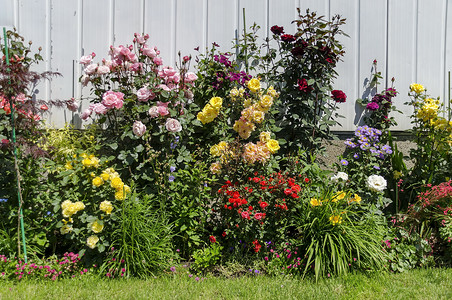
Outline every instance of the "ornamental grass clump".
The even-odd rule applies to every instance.
[[[383,269],[386,258],[386,254],[382,251],[381,241],[385,232],[384,219],[372,214],[362,207],[364,201],[359,194],[345,190],[330,189],[323,192],[310,192],[310,197],[302,200],[290,222],[296,229],[296,234],[291,240],[291,252],[295,249],[298,253],[291,254],[292,258],[285,253],[286,258],[277,258],[276,262],[271,263],[279,266],[279,272],[305,275],[313,273],[317,281],[321,277],[343,275],[352,270],[371,271]],[[272,255],[273,260],[276,255]]]

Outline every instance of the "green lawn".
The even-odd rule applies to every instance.
[[[132,279],[116,280],[100,280],[93,277],[71,280],[62,280],[55,282],[32,281],[16,283],[9,281],[0,281],[0,299],[157,299],[367,299],[452,299],[452,269],[429,269],[425,270],[416,270],[400,274],[350,275],[346,277],[326,279],[316,283],[310,280],[301,280],[290,278],[281,278],[264,276],[244,277],[235,279],[209,278],[197,281],[187,275],[170,277],[161,277],[145,280]]]

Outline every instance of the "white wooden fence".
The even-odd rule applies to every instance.
[[[411,108],[403,105],[408,99],[407,95],[409,84],[416,82],[425,85],[432,96],[447,100],[448,94],[447,72],[452,69],[452,0],[0,0],[0,26],[15,27],[28,40],[32,40],[35,47],[42,46],[45,62],[38,69],[62,72],[64,77],[40,86],[37,98],[69,99],[72,95],[77,98],[88,95],[89,90],[80,86],[78,80],[82,70],[77,61],[84,53],[94,52],[100,57],[106,57],[110,45],[131,44],[134,32],[149,33],[151,46],[155,45],[160,49],[165,65],[172,65],[179,50],[184,54],[195,54],[194,47],[204,49],[213,42],[217,42],[225,50],[229,50],[234,37],[243,31],[242,10],[246,8],[246,24],[251,25],[254,21],[261,26],[260,36],[269,36],[269,28],[274,24],[294,29],[290,22],[296,18],[296,6],[304,11],[308,8],[328,17],[338,13],[347,19],[347,24],[342,28],[351,37],[342,39],[346,51],[345,60],[338,65],[339,78],[335,81],[335,88],[344,90],[348,97],[339,112],[347,118],[341,120],[342,126],[336,130],[355,130],[360,109],[354,100],[361,97],[364,91],[364,83],[369,77],[373,59],[377,59],[379,71],[383,74],[386,84],[395,76],[395,86],[400,93],[395,99],[396,105],[405,115],[395,114],[399,124],[397,129],[403,130],[409,128]],[[80,125],[77,115],[68,111],[54,110],[49,117],[49,123],[60,126],[73,120]]]

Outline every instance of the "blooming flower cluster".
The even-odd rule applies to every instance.
[[[372,175],[367,178],[367,186],[371,191],[376,192],[382,192],[386,189],[387,185],[387,181],[382,176],[378,175]]]
[[[415,116],[425,122],[434,121],[434,119],[438,117],[438,111],[440,107],[439,102],[439,100],[435,100],[430,98],[426,98],[421,105],[421,106],[417,111],[417,115]]]
[[[209,103],[206,104],[202,110],[202,111],[197,114],[197,119],[203,123],[204,124],[212,122],[218,115],[222,106],[224,100],[220,97],[212,97],[209,102]]]
[[[381,145],[380,140],[379,140],[382,134],[381,130],[364,125],[359,127],[355,130],[354,137],[346,140],[345,144],[347,148],[354,152],[354,157],[356,160],[368,153],[372,154],[370,155],[384,160],[386,156],[392,153],[392,148],[388,145]]]

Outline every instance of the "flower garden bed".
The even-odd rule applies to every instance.
[[[344,276],[348,273],[399,272],[426,266],[448,266],[450,262],[452,191],[450,187],[452,122],[438,100],[430,97],[421,84],[406,87],[413,109],[411,134],[415,145],[408,153],[401,153],[390,131],[396,120],[390,116],[396,109],[392,100],[399,94],[393,85],[380,90],[380,73],[375,72],[369,86],[375,93],[371,98],[357,100],[365,109],[364,122],[345,143],[346,148],[327,169],[320,165],[319,158],[324,151],[324,143],[334,137],[331,128],[338,123],[337,107],[348,99],[344,92],[334,88],[335,66],[345,53],[337,38],[345,21],[337,15],[329,21],[312,13],[298,15],[296,32],[292,35],[277,25],[271,27],[273,42],[258,46],[257,25],[237,43],[235,54],[220,52],[216,44],[195,58],[181,55],[174,68],[163,64],[158,48],[147,45],[148,35],[135,34],[132,44],[109,48],[107,58],[98,59],[95,52],[80,59],[84,72],[80,83],[91,88],[91,97],[82,100],[90,105],[79,112],[79,100],[55,101],[37,101],[30,99],[35,81],[58,74],[32,72],[32,66],[42,60],[16,32],[8,32],[0,79],[0,158],[3,167],[0,172],[0,218],[5,221],[0,225],[0,278],[19,281],[30,278],[53,280],[97,275],[107,278],[141,277],[148,278],[161,274],[178,275],[182,270],[191,278],[203,278],[209,274],[221,274],[234,277],[252,273],[316,279]],[[81,119],[91,120],[82,132],[69,126],[59,130],[44,129],[42,118],[52,105],[80,113]],[[413,164],[404,164],[408,157]]]

